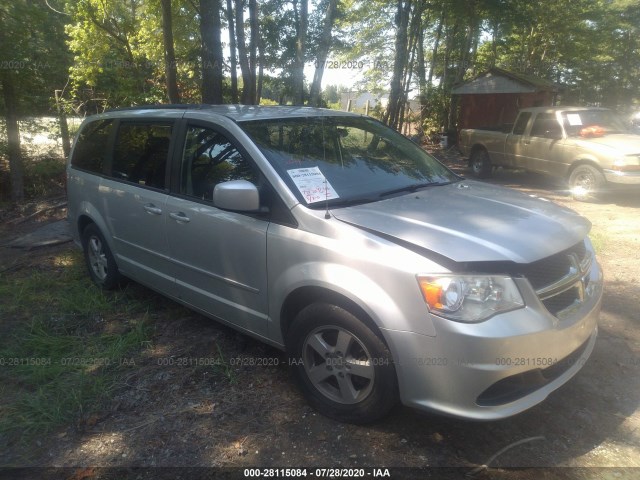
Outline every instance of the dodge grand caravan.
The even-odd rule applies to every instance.
[[[188,106],[175,105],[116,110],[85,119],[79,131],[68,164],[68,214],[76,242],[83,247],[90,277],[103,288],[114,288],[124,275],[202,313],[288,352],[294,376],[309,402],[324,415],[358,424],[381,418],[397,403],[460,417],[485,420],[504,418],[536,405],[578,372],[593,350],[602,295],[602,273],[588,238],[590,223],[578,214],[540,198],[459,177],[406,138],[370,118],[344,112],[294,107]]]

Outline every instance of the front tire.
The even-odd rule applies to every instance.
[[[85,262],[92,280],[103,289],[108,290],[115,288],[119,283],[121,279],[115,260],[103,235],[95,224],[90,224],[83,230],[82,240]]]
[[[293,374],[309,403],[322,414],[337,420],[358,424],[370,423],[386,415],[398,401],[398,391],[396,375],[391,355],[387,347],[374,331],[354,315],[342,307],[325,303],[314,303],[300,311],[287,335],[287,347]]]
[[[572,195],[575,200],[582,201],[595,201],[602,193],[606,184],[606,180],[601,172],[594,166],[586,164],[581,164],[574,168],[571,172],[568,183]]]
[[[492,167],[490,157],[487,151],[483,149],[475,150],[471,155],[470,160],[470,166],[473,173],[476,177],[481,178],[487,178],[491,176],[492,171]]]

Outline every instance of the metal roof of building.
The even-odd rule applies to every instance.
[[[523,74],[514,73],[495,67],[472,79],[459,85],[452,90],[453,94],[461,95],[466,94],[495,94],[518,93],[532,93],[542,91],[558,92],[558,86],[552,82]]]

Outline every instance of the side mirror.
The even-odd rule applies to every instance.
[[[220,209],[243,212],[257,212],[260,208],[259,192],[256,186],[247,180],[233,180],[231,181],[223,182],[216,185],[213,192],[213,202],[216,207]]]

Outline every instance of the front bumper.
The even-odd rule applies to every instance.
[[[571,309],[570,314],[557,318],[547,311],[530,288],[521,288],[526,304],[524,308],[498,315],[482,323],[466,324],[433,317],[436,333],[434,337],[404,331],[382,330],[394,355],[402,402],[408,406],[470,419],[491,420],[508,417],[523,411],[541,402],[553,391],[565,383],[579,371],[593,350],[597,334],[597,323],[602,297],[602,274],[598,263],[594,260],[589,276],[589,294],[579,306]]]
[[[604,168],[603,173],[607,181],[607,182],[625,185],[640,185],[640,172],[623,172],[615,170],[605,169]]]

